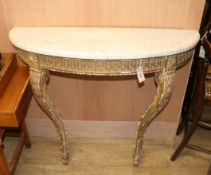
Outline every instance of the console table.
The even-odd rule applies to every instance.
[[[56,110],[54,105],[47,94],[46,87],[46,83],[49,77],[49,71],[53,71],[76,74],[94,76],[124,76],[154,73],[155,81],[157,85],[157,92],[152,103],[143,115],[141,115],[137,130],[134,157],[134,165],[138,167],[142,154],[142,149],[144,136],[147,128],[161,109],[165,107],[172,93],[175,71],[179,67],[186,63],[192,56],[194,52],[194,48],[199,39],[199,35],[197,31],[192,30],[172,29],[155,29],[133,28],[110,28],[88,27],[15,27],[10,32],[9,36],[12,43],[17,49],[18,56],[30,66],[30,80],[34,95],[37,101],[42,108],[48,115],[57,129],[61,144],[61,156],[64,164],[68,164],[69,160],[69,152],[67,136],[61,116]]]

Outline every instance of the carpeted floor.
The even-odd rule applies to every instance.
[[[62,165],[59,156],[58,148],[59,148],[58,140],[55,138],[50,138],[32,137],[32,148],[28,149],[24,148],[15,175],[206,175],[211,161],[211,157],[210,155],[190,150],[187,147],[175,162],[170,162],[170,157],[176,146],[179,142],[181,136],[175,139],[175,143],[159,140],[152,140],[146,139],[144,146],[144,156],[142,161],[140,167],[133,167],[132,161],[133,161],[132,157],[134,145],[134,139],[117,139],[95,138],[71,138],[71,147],[72,151],[70,164],[67,166]],[[206,130],[198,129],[191,142],[207,147],[211,148],[211,132]],[[12,138],[6,138],[6,152],[8,160],[9,160],[15,145],[16,139]]]

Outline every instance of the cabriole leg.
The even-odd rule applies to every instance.
[[[142,157],[142,151],[144,136],[146,131],[148,127],[151,123],[156,117],[159,111],[164,108],[168,101],[172,93],[175,70],[175,64],[176,60],[172,58],[171,61],[169,58],[167,61],[166,66],[161,72],[155,73],[155,81],[157,85],[157,92],[152,103],[141,117],[138,126],[136,134],[136,139],[134,157],[134,166],[138,166]]]
[[[58,135],[60,139],[61,147],[61,157],[64,164],[68,164],[69,162],[69,151],[67,138],[67,134],[64,128],[64,126],[63,122],[61,118],[61,114],[59,114],[56,110],[54,105],[51,101],[47,94],[47,81],[49,78],[49,71],[45,70],[35,69],[30,68],[30,80],[32,87],[33,92],[36,100],[41,107],[48,115],[50,119],[51,119],[57,130]]]

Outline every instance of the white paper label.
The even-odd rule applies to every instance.
[[[201,58],[205,58],[205,51],[203,46],[200,46],[199,57]]]
[[[137,74],[138,82],[141,83],[145,81],[145,77],[143,71],[143,69],[140,65],[139,68],[137,70]]]

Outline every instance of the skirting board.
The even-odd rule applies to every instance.
[[[95,121],[73,120],[64,120],[65,127],[68,133],[69,138],[70,137],[94,137],[117,138],[135,138],[136,132],[136,130],[138,122],[134,121]],[[174,137],[176,132],[177,124],[173,123],[162,122],[158,122],[154,121],[150,126],[147,131],[146,136],[148,138],[162,139],[169,140],[173,140]],[[29,131],[30,136],[36,136],[53,137],[57,136],[56,131],[52,123],[49,119],[26,119],[26,123]]]

